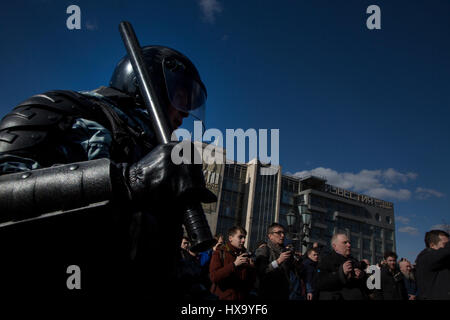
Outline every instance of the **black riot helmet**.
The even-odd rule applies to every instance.
[[[159,100],[166,109],[169,103],[176,109],[189,114],[199,120],[204,121],[204,112],[207,94],[206,89],[200,78],[198,71],[192,62],[183,54],[171,48],[160,46],[146,46],[142,48],[142,54],[153,85]],[[131,63],[127,55],[118,62],[110,81],[110,87],[117,89],[125,93],[134,98],[137,104],[144,104],[139,88],[138,81],[133,70]]]

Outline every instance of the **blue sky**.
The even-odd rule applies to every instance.
[[[160,44],[175,48],[186,54],[197,66],[208,90],[206,126],[223,130],[227,128],[280,129],[280,161],[284,172],[295,174],[313,173],[327,176],[330,183],[393,202],[397,219],[396,233],[398,254],[412,260],[423,247],[423,236],[432,226],[450,222],[449,122],[450,90],[450,2],[445,0],[413,1],[316,0],[302,1],[175,0],[159,1],[19,1],[4,3],[0,15],[0,34],[3,44],[0,53],[0,91],[1,95],[0,116],[28,96],[52,89],[85,90],[108,84],[114,65],[125,53],[118,29],[119,22],[126,19],[132,23],[142,44]],[[67,30],[66,25],[66,8],[74,3],[81,8],[81,30]],[[366,8],[374,3],[381,8],[381,30],[368,30],[366,26]]]

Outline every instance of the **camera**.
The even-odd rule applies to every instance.
[[[352,258],[350,259],[351,263],[352,269],[358,269],[362,270],[362,271],[366,269],[367,265],[365,262],[356,260],[357,259]]]
[[[300,256],[296,253],[294,248],[292,247],[285,247],[280,251],[283,252],[290,252],[291,256],[290,256],[289,260],[294,259],[296,261],[300,261]]]
[[[393,275],[393,277],[395,282],[398,282],[403,280],[401,272],[399,272]]]
[[[256,257],[255,253],[254,253],[250,251],[248,251],[244,256],[250,259],[254,259],[252,260],[256,259]]]
[[[280,251],[283,252],[291,252],[289,253],[294,254],[295,251],[294,248],[290,247],[285,247]]]

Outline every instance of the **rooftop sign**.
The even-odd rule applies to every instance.
[[[371,205],[377,207],[387,209],[393,209],[393,203],[378,199],[365,195],[356,193],[354,192],[337,187],[325,183],[325,192],[337,195],[341,197],[361,202],[362,203]]]

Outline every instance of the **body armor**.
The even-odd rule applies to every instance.
[[[102,98],[70,91],[54,91],[32,97],[19,105],[0,122],[0,159],[4,169],[0,179],[0,241],[2,249],[2,261],[0,271],[3,280],[0,292],[22,295],[41,293],[72,295],[81,294],[140,294],[154,296],[153,285],[159,286],[154,274],[160,272],[165,285],[175,278],[173,267],[177,249],[182,235],[181,218],[166,213],[173,205],[149,204],[147,213],[134,208],[133,204],[123,198],[124,190],[114,190],[114,179],[120,175],[120,162],[133,163],[153,149],[152,132],[139,124],[145,123],[145,113],[126,106],[134,101],[115,89],[102,88],[95,92]],[[99,124],[110,132],[112,138],[109,158],[89,159],[82,147],[71,143],[71,133],[76,119],[86,119]],[[73,264],[81,269],[81,290],[71,290],[67,287],[68,269]],[[177,229],[170,233],[178,235],[164,240],[164,227]],[[162,260],[157,264],[153,263],[156,257]],[[8,171],[8,165],[16,169]],[[21,163],[23,167],[18,166],[14,163]]]

